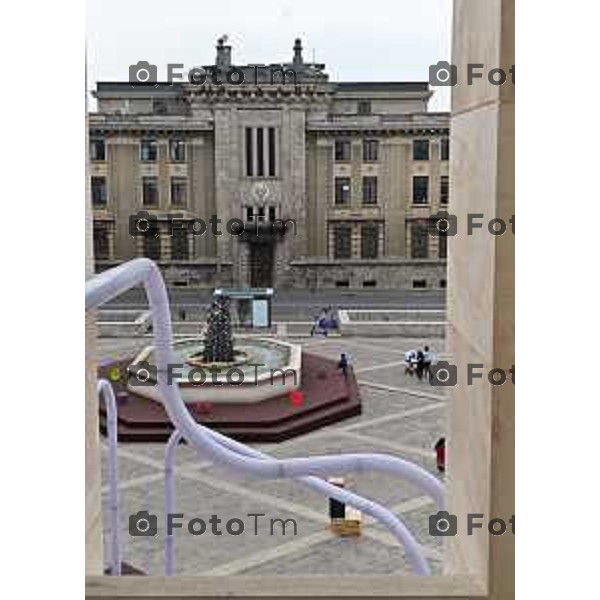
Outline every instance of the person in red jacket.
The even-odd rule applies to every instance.
[[[439,472],[445,472],[445,437],[441,437],[436,443],[434,447],[436,454],[436,458],[437,468]]]

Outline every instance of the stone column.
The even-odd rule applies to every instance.
[[[454,0],[453,62],[458,67],[459,85],[453,88],[451,132],[450,178],[453,185],[452,211],[458,218],[459,234],[449,239],[449,349],[459,374],[458,386],[451,389],[451,416],[448,455],[449,510],[464,522],[468,513],[484,513],[486,519],[497,517],[508,520],[514,513],[514,387],[509,381],[500,386],[492,386],[485,377],[468,386],[466,381],[467,363],[484,363],[486,371],[493,368],[510,369],[514,364],[514,238],[510,231],[501,236],[490,236],[485,228],[470,236],[466,234],[468,213],[485,213],[487,219],[499,217],[508,221],[514,213],[514,87],[510,81],[499,87],[491,85],[485,77],[470,85],[466,83],[467,63],[484,63],[487,69],[501,67],[507,72],[514,63],[514,0],[494,0],[484,3],[467,0]],[[449,573],[474,575],[490,585],[490,598],[512,598],[514,593],[514,535],[491,536],[485,527],[471,536],[461,535],[446,539],[450,550],[446,567]]]

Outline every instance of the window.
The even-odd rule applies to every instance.
[[[104,223],[95,222],[93,226],[93,238],[94,256],[96,260],[110,260],[110,240],[108,226]]]
[[[447,245],[448,237],[446,233],[439,234],[438,257],[441,259],[447,259]]]
[[[276,129],[273,127],[266,128],[260,127],[255,128],[249,127],[245,127],[245,162],[246,176],[251,177],[275,177],[277,173],[277,140]]]
[[[276,141],[275,128],[271,127],[268,130],[268,162],[269,176],[272,177],[276,176]]]
[[[412,281],[412,285],[413,289],[426,289],[427,287],[427,281],[424,279],[417,279],[419,280],[414,280]]]
[[[422,160],[426,161],[429,160],[429,140],[413,140],[413,160]]]
[[[377,204],[377,191],[378,187],[377,185],[378,181],[376,176],[364,176],[363,179],[363,204]]]
[[[413,176],[413,204],[427,204],[428,200],[429,176]]]
[[[442,138],[440,142],[440,159],[444,161],[448,161],[449,159],[449,138]]]
[[[143,252],[144,256],[153,260],[160,260],[161,256],[161,243],[160,236],[145,236],[142,238],[143,244]]]
[[[154,114],[168,114],[168,109],[167,102],[163,99],[152,99],[152,109]]]
[[[350,203],[351,195],[351,181],[349,177],[335,177],[335,205],[346,205]]]
[[[361,259],[378,259],[378,246],[379,228],[377,224],[364,224],[361,228]]]
[[[276,207],[274,206],[269,206],[268,209],[268,218],[269,222],[272,222],[276,220]]]
[[[92,139],[90,142],[90,159],[93,161],[106,161],[106,154],[105,139]]]
[[[447,280],[445,279],[441,279],[439,283],[439,287],[442,289],[446,289],[447,287]]]
[[[264,176],[264,132],[263,128],[257,128],[256,135],[257,162],[257,174],[260,178]]]
[[[157,206],[159,198],[158,187],[158,182],[157,177],[151,176],[143,177],[142,182],[142,204],[145,206]]]
[[[365,288],[376,288],[377,286],[377,281],[375,280],[364,280],[362,284],[362,287]]]
[[[350,140],[335,140],[334,152],[335,160],[338,161],[351,161],[351,145]]]
[[[378,156],[379,140],[363,140],[363,162],[374,162],[378,161]]]
[[[429,228],[427,222],[416,221],[411,223],[411,258],[416,259],[425,259],[429,257]]]
[[[335,282],[335,287],[338,288],[349,288],[349,280],[345,279],[347,280],[339,280]]]
[[[169,143],[169,154],[170,160],[174,162],[178,162],[185,161],[186,156],[186,146],[184,141],[180,139],[172,139]]]
[[[187,206],[187,179],[184,177],[171,177],[171,204],[175,206]]]
[[[250,177],[253,176],[254,172],[253,165],[254,167],[253,144],[253,129],[247,126],[245,130],[245,135],[246,175]]]
[[[334,227],[333,234],[333,253],[335,259],[348,259],[352,257],[352,228],[348,225],[338,225]]]
[[[189,260],[189,238],[187,229],[178,228],[174,228],[172,232],[171,243],[171,260]]]
[[[442,175],[440,181],[440,204],[448,204],[449,200],[449,176],[445,175]]]
[[[358,114],[361,115],[367,115],[371,114],[371,102],[369,101],[359,101],[358,104]]]
[[[143,161],[157,161],[157,144],[156,140],[147,139],[141,141],[140,148],[140,159]]]
[[[91,185],[92,203],[94,207],[102,207],[106,206],[107,202],[107,188],[106,177],[102,176],[91,176]]]

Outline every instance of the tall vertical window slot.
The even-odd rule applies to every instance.
[[[245,132],[245,144],[246,166],[246,175],[250,177],[254,175],[253,166],[254,159],[253,154],[253,131],[251,127],[246,127]]]
[[[257,128],[256,132],[257,138],[257,175],[261,177],[264,176],[264,128]]]
[[[269,126],[268,131],[268,174],[271,178],[276,176],[276,141],[275,128]]]

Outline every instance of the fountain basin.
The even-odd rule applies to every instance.
[[[251,404],[288,393],[300,387],[301,383],[301,346],[269,338],[240,337],[235,339],[236,359],[231,363],[217,363],[207,364],[197,358],[203,352],[203,341],[196,338],[180,340],[173,344],[174,360],[170,368],[171,380],[178,385],[184,402],[189,403],[204,402],[218,404]],[[162,403],[155,376],[151,372],[148,384],[143,386],[132,384],[133,378],[128,378],[127,390],[151,400]],[[156,364],[153,346],[148,346],[137,355],[128,370],[134,372],[133,365],[141,363]]]

